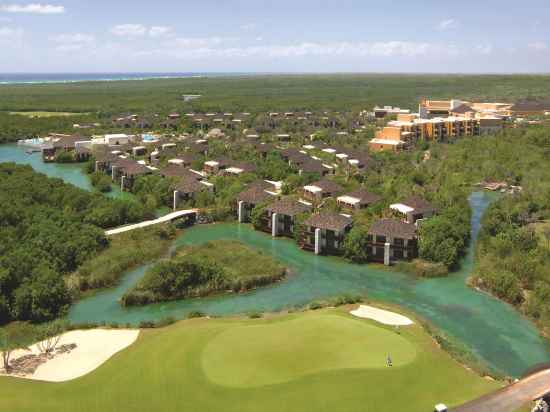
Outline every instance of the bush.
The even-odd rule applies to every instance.
[[[139,328],[142,329],[155,328],[156,326],[155,322],[151,321],[141,321],[139,324]]]
[[[205,315],[203,312],[199,311],[192,311],[187,314],[187,319],[200,318],[205,317]]]
[[[55,154],[55,162],[60,163],[71,163],[75,162],[75,158],[73,154],[70,152],[64,151]]]
[[[315,302],[311,302],[308,307],[310,311],[311,310],[316,310],[321,309],[326,306],[325,305],[324,303],[317,301],[313,301]]]
[[[161,319],[157,322],[157,327],[165,327],[175,323],[176,321],[177,320],[173,317],[169,316]]]
[[[342,295],[335,298],[334,298],[333,302],[332,302],[334,306],[339,306],[358,303],[362,301],[363,300],[361,296],[346,295]]]
[[[397,267],[401,271],[413,274],[416,276],[426,278],[433,278],[444,277],[448,275],[448,268],[442,263],[435,263],[426,261],[422,259],[416,259],[411,262],[400,262]]]
[[[248,316],[250,319],[256,319],[264,317],[262,316],[264,315],[260,312],[250,312],[249,311]]]

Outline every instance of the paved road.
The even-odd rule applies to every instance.
[[[550,368],[531,375],[506,387],[450,410],[452,412],[515,412],[521,407],[529,402],[539,398],[550,392]]]
[[[159,218],[152,220],[141,222],[136,224],[128,225],[104,231],[107,236],[108,236],[125,232],[158,224],[168,222],[181,217],[192,214],[198,213],[198,209],[187,209],[189,210],[184,210],[173,212]]]

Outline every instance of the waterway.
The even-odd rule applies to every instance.
[[[83,164],[71,164],[43,163],[41,153],[36,152],[30,154],[25,151],[30,148],[13,144],[2,144],[0,147],[0,163],[5,162],[14,162],[18,164],[24,164],[32,166],[38,172],[45,174],[50,177],[59,178],[68,183],[88,191],[94,191],[89,178],[83,171]],[[108,197],[119,198],[128,196],[132,196],[126,192],[121,192],[117,186],[113,185],[112,191],[107,194]]]
[[[220,224],[192,227],[175,241],[175,245],[199,244],[214,239],[234,239],[270,254],[292,270],[294,274],[286,281],[244,294],[215,296],[208,298],[184,300],[132,308],[123,308],[117,303],[123,293],[140,279],[147,269],[148,264],[127,273],[119,286],[96,294],[75,304],[70,310],[69,319],[73,322],[99,321],[135,324],[143,320],[156,320],[169,316],[181,318],[193,310],[213,315],[226,315],[258,311],[276,311],[303,305],[315,300],[346,294],[367,294],[370,298],[403,306],[429,321],[446,333],[464,343],[493,369],[516,377],[534,365],[550,361],[550,349],[547,341],[540,336],[535,326],[511,307],[488,295],[468,288],[465,282],[471,272],[473,263],[473,243],[460,271],[442,279],[419,280],[407,274],[386,271],[372,265],[354,265],[337,258],[317,256],[299,249],[293,241],[285,239],[273,239],[267,235],[253,230],[249,225]],[[470,199],[472,210],[472,239],[477,238],[481,218],[492,198],[485,193],[473,193]],[[51,176],[61,177],[70,183],[82,181],[73,166],[49,164],[37,165],[36,169]],[[14,149],[0,145],[0,161],[13,160]],[[26,155],[23,150],[23,163],[33,164],[33,155]]]

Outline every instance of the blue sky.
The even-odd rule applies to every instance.
[[[172,72],[408,72],[550,72],[550,7],[547,0],[526,0],[522,2],[505,0],[462,1],[453,5],[448,1],[294,0],[265,1],[261,0],[159,0],[152,2],[121,0],[69,0],[37,2],[0,1],[0,72],[136,72],[149,71]]]

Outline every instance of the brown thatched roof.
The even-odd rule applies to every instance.
[[[305,226],[310,226],[316,228],[325,229],[335,231],[341,231],[352,225],[352,218],[335,213],[321,212],[313,215],[304,222]]]
[[[293,216],[303,213],[309,212],[311,210],[311,206],[306,205],[293,199],[281,199],[267,206],[266,210],[273,213],[277,213],[282,215]]]
[[[372,224],[369,230],[368,234],[390,237],[395,237],[405,239],[412,239],[416,238],[416,225],[408,223],[391,219],[380,219]]]

